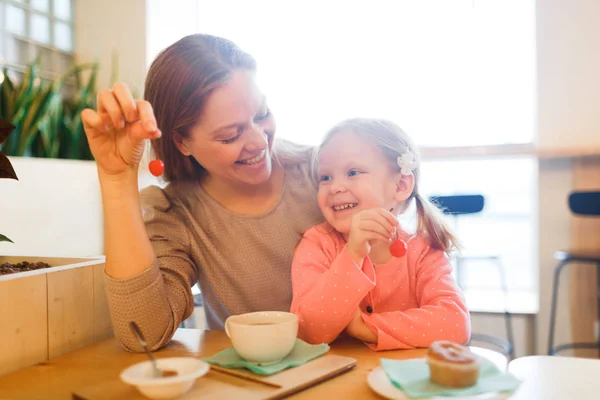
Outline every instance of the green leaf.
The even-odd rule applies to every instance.
[[[16,96],[15,110],[19,110],[23,106],[23,102],[29,100],[30,95],[32,91],[36,86],[40,84],[41,80],[39,76],[39,56],[35,61],[28,66],[22,79],[22,81],[17,91]]]
[[[7,242],[14,243],[13,241],[4,235],[0,234],[0,242]]]

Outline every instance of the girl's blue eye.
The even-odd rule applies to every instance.
[[[357,170],[351,170],[348,172],[348,176],[352,177],[353,176],[358,176],[361,172]]]
[[[326,175],[319,177],[319,182],[326,182],[331,180],[331,177]]]

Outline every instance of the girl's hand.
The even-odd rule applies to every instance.
[[[86,109],[81,112],[82,120],[91,151],[97,163],[99,172],[111,176],[118,176],[130,171],[136,172],[144,150],[144,140],[149,139],[155,139],[160,137],[161,133],[158,129],[152,107],[147,101],[135,100],[126,84],[118,83],[111,89],[104,89],[99,92],[97,100],[98,110]]]
[[[375,208],[359,212],[353,216],[350,229],[347,245],[348,250],[355,262],[360,263],[369,254],[371,247],[370,241],[381,240],[390,243],[397,230],[400,229],[399,223],[391,212],[381,208]]]
[[[362,318],[362,313],[359,307],[355,312],[354,316],[352,320],[345,329],[347,334],[359,340],[366,342],[373,343],[377,343],[377,335],[371,331],[365,323]]]

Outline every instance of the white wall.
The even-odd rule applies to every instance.
[[[540,147],[600,147],[600,51],[600,0],[537,0],[537,66],[538,142]],[[537,352],[546,353],[547,342],[552,274],[556,263],[553,258],[554,251],[569,247],[571,235],[570,217],[567,206],[567,195],[573,187],[571,160],[542,160],[539,167],[539,249],[540,271],[540,311],[537,324]],[[561,295],[559,321],[557,328],[557,340],[564,343],[570,340],[570,322],[568,318],[568,275],[564,274]]]
[[[537,29],[538,133],[538,141],[541,148],[560,145],[569,146],[581,146],[600,145],[600,50],[600,0],[537,0]]]
[[[0,255],[54,256],[96,256],[104,253],[102,211],[96,166],[93,162],[83,161],[44,159],[10,157],[11,162],[20,180],[2,180],[1,184],[0,209],[2,213],[0,224],[0,232],[12,239],[14,243],[0,243]]]
[[[163,0],[146,0],[147,27],[153,27],[147,31],[146,55],[148,67],[159,52],[176,41],[187,35],[198,32],[198,0],[179,0],[175,1]]]
[[[100,88],[109,86],[111,74],[111,60],[113,52],[118,52],[118,80],[125,82],[136,92],[141,96],[143,92],[143,86],[146,69],[146,0],[76,0],[75,5],[75,50],[78,62],[86,62],[99,60],[101,69],[98,84]]]
[[[77,0],[75,6],[76,25],[75,30],[75,51],[79,62],[99,60],[102,68],[99,80],[99,87],[107,87],[110,83],[112,53],[116,51],[119,57],[119,69],[118,80],[125,82],[142,97],[146,70],[158,52],[182,37],[197,31],[197,0],[178,0],[174,1],[156,0]],[[147,31],[148,26],[154,27],[151,31]]]

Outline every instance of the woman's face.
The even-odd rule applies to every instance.
[[[252,71],[239,70],[233,73],[229,82],[214,90],[208,98],[198,122],[192,127],[189,137],[184,139],[178,146],[183,155],[193,156],[208,173],[208,179],[219,179],[233,185],[254,185],[266,182],[271,175],[272,165],[271,151],[275,129],[275,122],[271,115],[264,96],[257,86]]]

